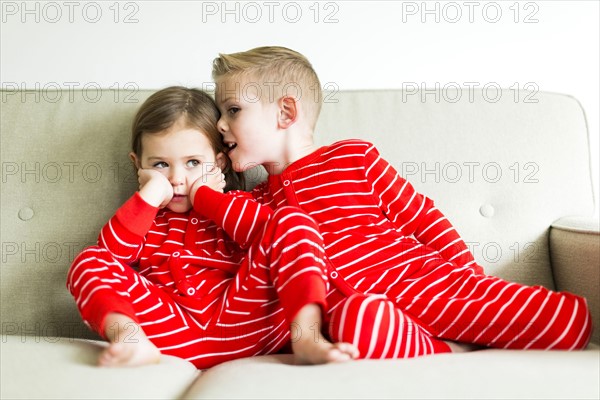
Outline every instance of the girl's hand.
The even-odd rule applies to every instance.
[[[151,205],[160,208],[164,208],[172,199],[174,194],[172,185],[166,177],[158,171],[151,169],[144,169],[140,168],[138,171],[139,193],[144,200]]]
[[[205,174],[201,176],[195,181],[190,189],[189,198],[193,204],[197,190],[202,186],[207,186],[215,191],[223,193],[226,184],[224,175],[219,167],[215,165],[212,169]]]

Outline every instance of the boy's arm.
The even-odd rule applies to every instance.
[[[247,248],[253,241],[257,234],[260,234],[265,224],[270,218],[273,211],[269,208],[260,204],[252,198],[250,193],[242,191],[233,191],[226,194],[216,191],[206,186],[200,186],[197,191],[194,198],[194,208],[197,212],[210,219],[223,228],[231,238],[243,248]]]
[[[115,214],[102,229],[98,238],[98,245],[106,249],[116,258],[124,263],[130,264],[136,261],[138,257],[143,244],[144,238],[153,224],[159,208],[149,205],[137,192],[119,208]]]
[[[442,213],[435,206],[432,200],[418,193],[410,183],[399,175],[397,171],[386,161],[381,157],[375,146],[371,145],[365,153],[365,168],[366,174],[380,207],[389,219],[406,235],[414,235],[416,239],[427,246],[436,250],[447,260],[459,265],[476,265],[474,258],[466,245],[455,229]]]

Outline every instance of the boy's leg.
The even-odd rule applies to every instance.
[[[332,312],[329,330],[332,339],[351,343],[357,347],[360,352],[359,358],[370,359],[399,358],[407,358],[431,354],[444,353],[452,351],[448,344],[435,338],[410,316],[399,309],[384,295],[368,295],[357,293],[342,301]]]
[[[320,306],[313,304],[308,304],[301,308],[292,322],[293,330],[301,333],[292,340],[292,348],[298,364],[318,364],[334,362],[343,362],[358,358],[360,354],[358,347],[351,343],[341,340],[332,343],[323,336],[320,328],[323,324],[323,315]]]
[[[426,324],[435,336],[444,339],[475,344],[488,347],[516,349],[561,349],[568,350],[584,348],[588,343],[591,333],[591,318],[585,299],[568,293],[558,293],[539,286],[532,287],[505,281],[500,278],[478,274],[471,268],[460,267],[441,260],[422,277],[412,277],[388,292],[388,296],[403,310],[407,311]]]
[[[247,260],[241,268],[227,296],[227,307],[221,315],[217,325],[229,326],[236,320],[236,316],[246,312],[248,320],[260,318],[261,314],[271,317],[261,322],[269,322],[273,329],[282,330],[279,340],[270,347],[266,346],[260,354],[274,352],[291,340],[292,347],[300,362],[316,363],[346,359],[355,353],[355,349],[351,346],[330,343],[321,335],[322,321],[321,315],[326,309],[327,277],[322,240],[315,222],[301,210],[293,207],[282,207],[275,211],[272,218],[266,225],[263,235],[250,247]]]

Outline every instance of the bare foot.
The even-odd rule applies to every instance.
[[[477,350],[482,348],[482,347],[474,344],[449,341],[444,340],[444,341],[450,348],[453,354],[454,353],[459,353],[473,351]]]
[[[321,307],[316,304],[307,304],[299,310],[294,320],[292,325],[297,331],[292,333],[292,337],[295,337],[291,344],[295,359],[296,364],[321,364],[335,362],[342,362],[352,360],[358,358],[359,352],[355,346],[347,342],[332,343],[323,336],[319,328],[322,323]]]
[[[359,355],[358,349],[352,344],[344,342],[332,343],[327,340],[319,333],[318,338],[301,339],[292,343],[292,348],[296,364],[320,364],[336,362],[344,362],[356,359]]]
[[[109,347],[101,353],[98,362],[99,366],[108,367],[138,366],[158,363],[160,360],[160,352],[156,346],[149,340],[139,325],[131,319],[123,314],[111,313],[106,317],[105,326],[106,335],[110,341]]]

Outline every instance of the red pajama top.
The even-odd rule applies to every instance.
[[[435,206],[432,200],[416,192],[412,185],[398,174],[392,166],[382,158],[373,144],[359,140],[345,140],[321,148],[288,166],[281,174],[269,176],[269,180],[254,189],[253,196],[260,202],[275,208],[287,205],[300,207],[316,220],[324,240],[327,256],[339,272],[355,289],[362,291],[376,284],[389,269],[399,267],[405,269],[397,279],[408,278],[420,269],[425,261],[437,252],[446,260],[461,266],[471,266],[482,272],[464,242],[450,223]]]
[[[137,192],[123,205],[102,229],[98,241],[100,246],[106,248],[121,263],[139,267],[139,273],[167,293],[175,297],[180,304],[205,311],[216,305],[227,285],[237,271],[240,263],[247,253],[246,249],[263,230],[265,224],[272,214],[270,209],[262,206],[251,199],[249,193],[238,191],[222,194],[203,186],[198,189],[194,202],[194,207],[187,213],[178,213],[165,209],[160,210],[146,203]],[[200,315],[200,323],[205,324],[213,313],[209,311]]]

